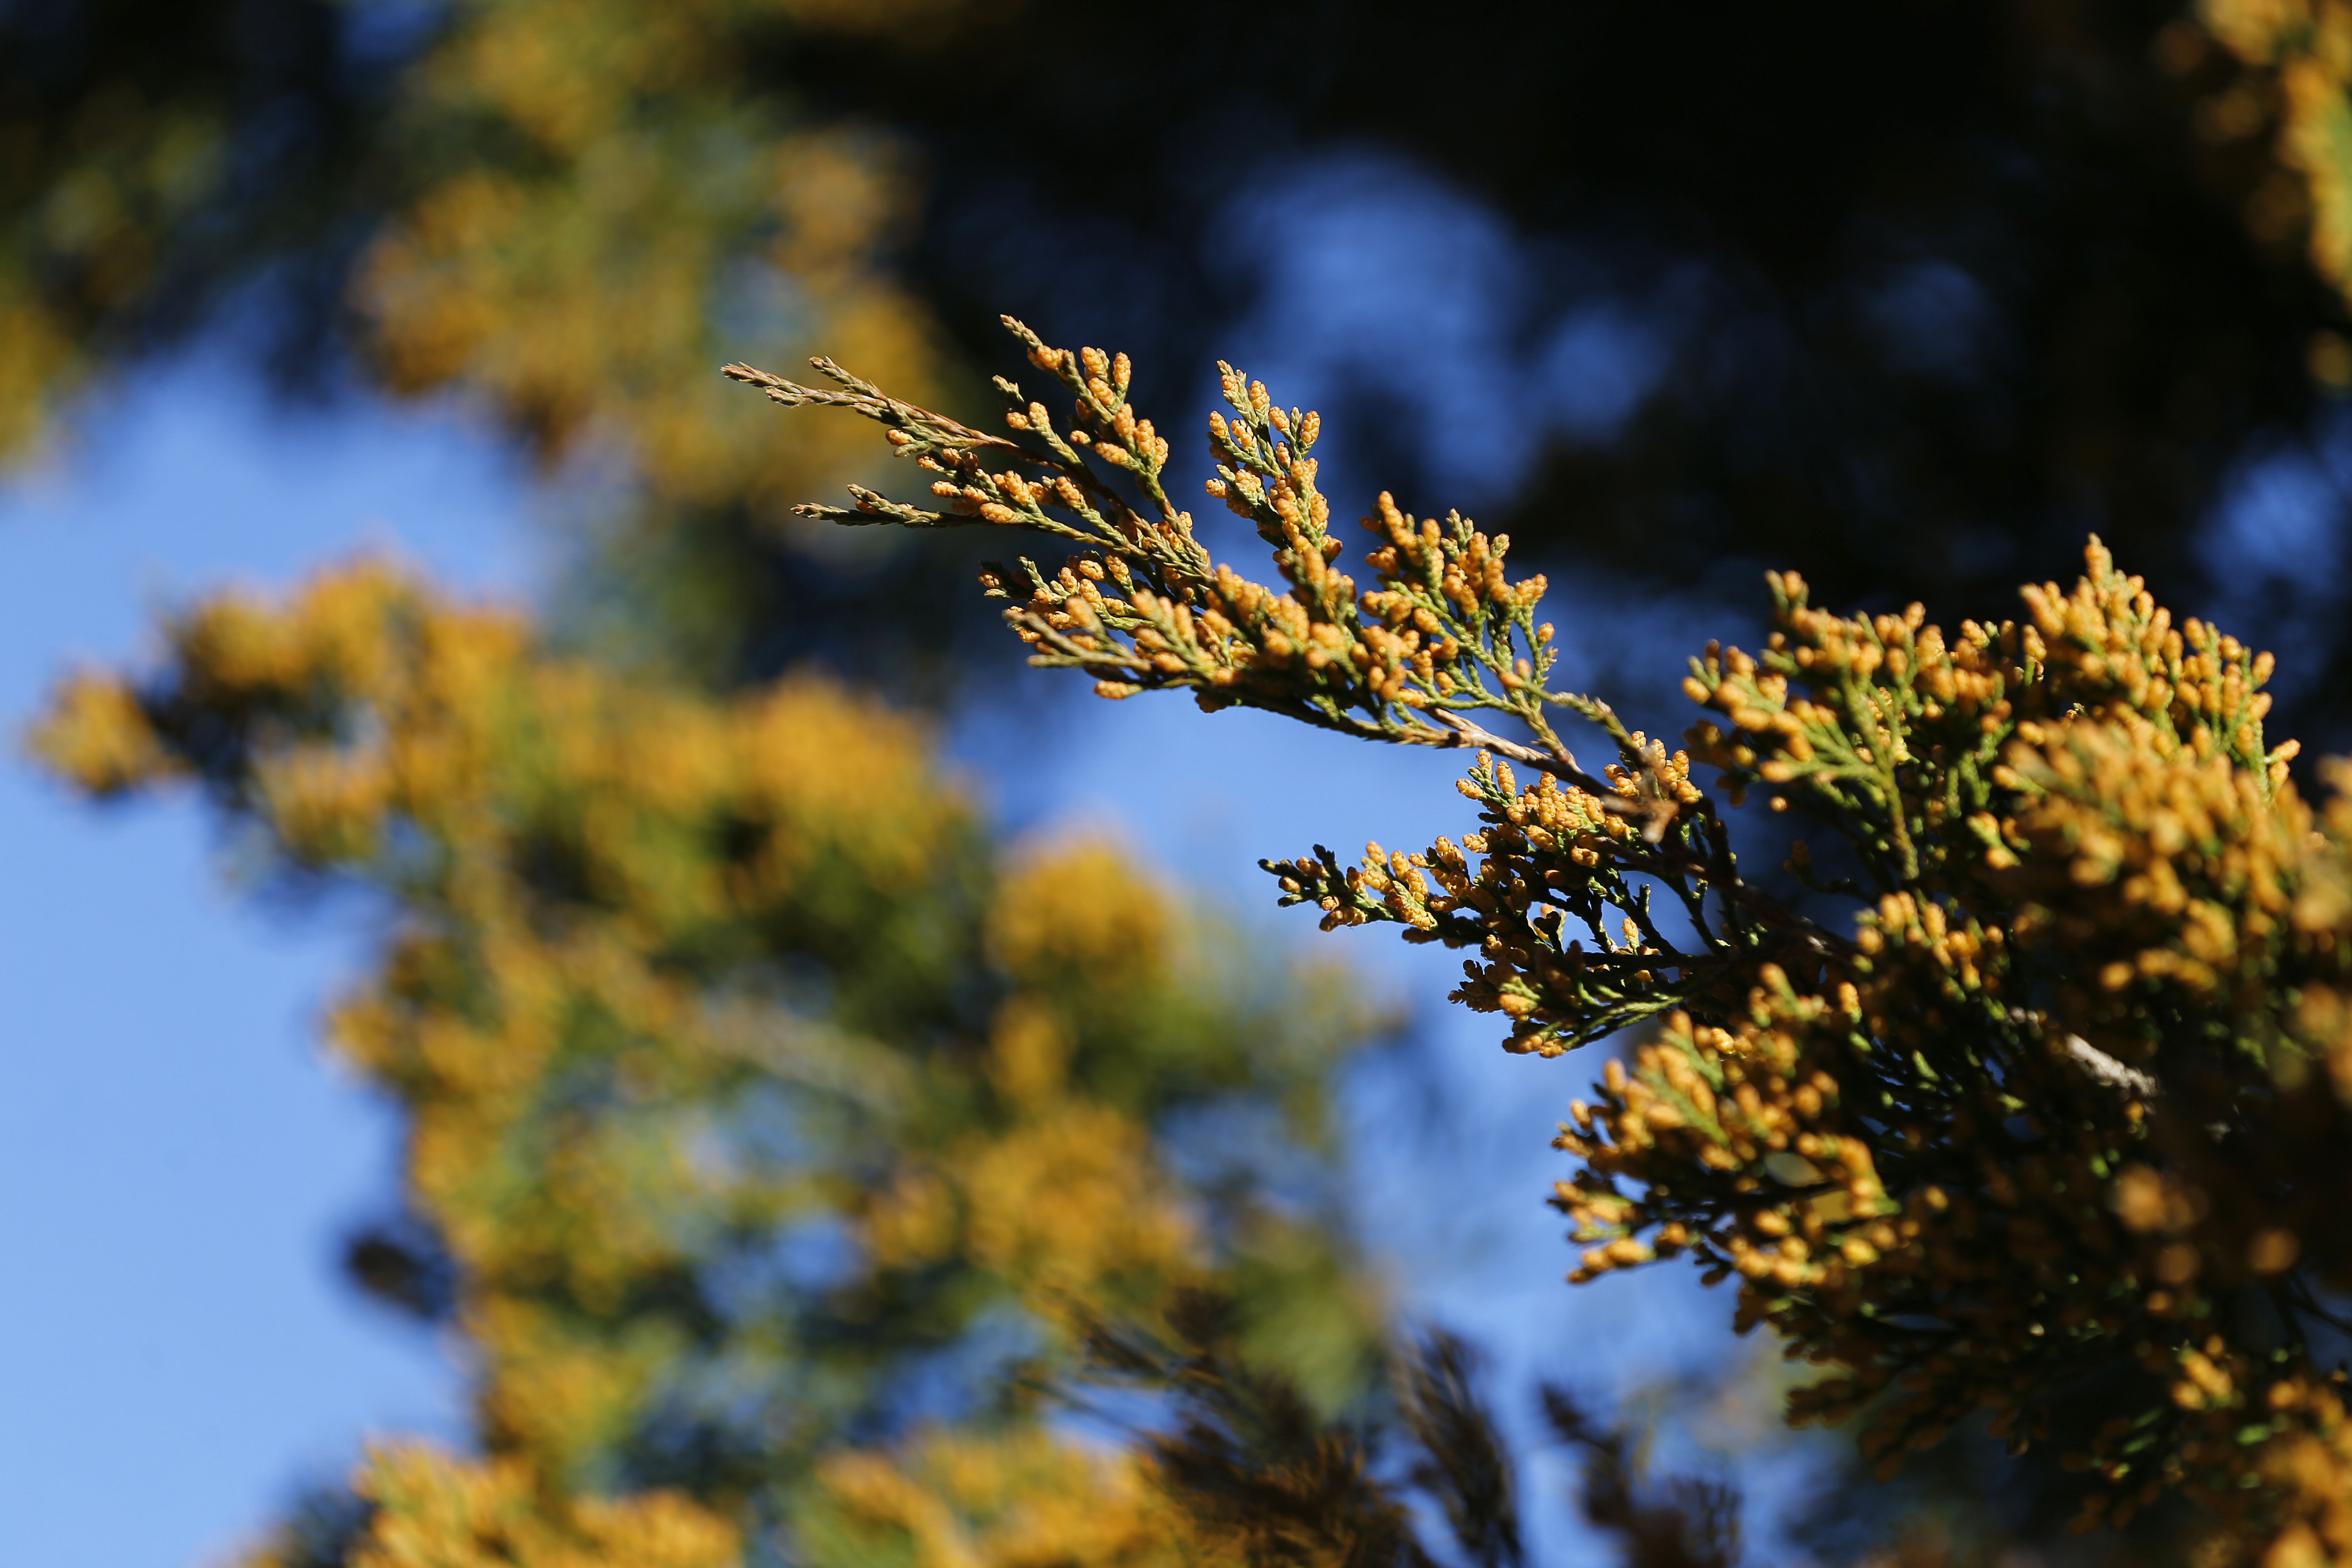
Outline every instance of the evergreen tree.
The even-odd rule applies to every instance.
[[[1318,907],[1324,930],[1378,922],[1474,954],[1451,1000],[1504,1021],[1507,1050],[1553,1058],[1630,1031],[1556,1144],[1580,1163],[1556,1196],[1583,1247],[1573,1281],[1686,1256],[1715,1283],[1738,1277],[1738,1328],[1771,1327],[1794,1358],[1830,1369],[1790,1395],[1793,1423],[1857,1424],[1862,1452],[1885,1479],[1973,1417],[2020,1453],[2042,1443],[2092,1475],[2078,1521],[2123,1528],[2140,1511],[2185,1499],[2202,1560],[2314,1564],[2352,1558],[2352,1437],[2339,1300],[2352,1272],[2335,1183],[2352,1132],[2345,955],[2352,947],[2352,806],[2339,763],[2314,805],[2289,777],[2299,744],[2264,740],[2272,658],[2194,616],[2179,623],[2094,539],[2079,582],[2025,586],[2022,618],[1940,629],[1922,609],[1848,617],[1813,607],[1801,576],[1773,574],[1774,629],[1760,655],[1710,642],[1683,684],[1706,715],[1671,754],[1593,696],[1553,688],[1555,626],[1537,620],[1547,581],[1510,573],[1509,544],[1458,515],[1421,521],[1378,496],[1360,593],[1318,479],[1322,423],[1223,363],[1206,489],[1272,547],[1280,589],[1215,562],[1163,482],[1172,447],[1134,406],[1128,356],[1056,349],[1007,318],[1066,416],[1003,377],[1004,437],[911,406],[822,358],[823,390],[738,364],[727,372],[782,405],[853,407],[933,479],[937,511],[854,488],[854,506],[803,509],[843,524],[1026,531],[1078,547],[1056,573],[1026,560],[982,574],[1034,666],[1083,670],[1106,699],[1186,689],[1205,711],[1254,707],[1378,742],[1477,750],[1459,791],[1480,809],[1478,831],[1424,850],[1263,861],[1287,903]],[[1741,872],[1730,816],[1752,795],[1821,837],[1794,842],[1787,868],[1812,897],[1791,900]],[[1590,772],[1553,720],[1594,728],[1610,762]],[[2086,1398],[2107,1419],[2078,1429]]]
[[[546,651],[516,614],[455,605],[380,564],[328,572],[281,606],[230,595],[173,621],[165,665],[132,679],[91,675],[64,688],[37,744],[61,773],[99,796],[190,784],[210,795],[264,877],[368,889],[394,916],[374,970],[329,1023],[332,1050],[394,1100],[405,1129],[402,1212],[353,1250],[358,1275],[383,1298],[457,1329],[470,1361],[480,1458],[395,1448],[363,1468],[341,1539],[284,1545],[278,1561],[674,1563],[682,1568],[788,1551],[812,1496],[868,1497],[853,1449],[907,1439],[948,1466],[984,1438],[1020,1484],[1091,1485],[1097,1463],[1041,1426],[1041,1402],[1097,1321],[1147,1315],[1175,1290],[1218,1289],[1234,1301],[1239,1340],[1332,1410],[1362,1399],[1385,1311],[1332,1218],[1329,1076],[1375,1028],[1331,972],[1271,964],[1104,842],[992,845],[912,721],[812,677],[718,700]]]
[[[2294,1568],[2346,1555],[2340,1237],[2326,1202],[2336,1152],[2342,807],[2263,735],[2268,658],[2164,610],[2095,545],[2080,585],[2034,587],[2016,621],[1825,614],[1812,598],[1968,613],[2096,525],[2172,600],[2213,596],[2196,532],[2249,443],[2323,434],[2352,373],[2346,18],[2319,5],[1834,5],[1795,16],[1576,3],[1497,39],[1428,7],[592,0],[29,2],[0,14],[0,444],[27,451],[79,389],[209,323],[261,319],[279,374],[470,399],[557,472],[593,468],[570,587],[538,617],[463,605],[365,563],[275,605],[226,596],[178,615],[163,667],[68,685],[39,746],[92,795],[200,786],[270,879],[363,889],[394,917],[373,973],[336,1015],[332,1046],[402,1108],[409,1150],[399,1211],[351,1248],[370,1290],[455,1329],[472,1357],[479,1454],[387,1448],[269,1548],[280,1563],[1407,1562],[1439,1519],[1464,1562],[1525,1558],[1512,1468],[1461,1346],[1400,1336],[1355,1258],[1333,1192],[1330,1077],[1377,1029],[1329,973],[1281,972],[1104,844],[994,845],[905,718],[809,671],[809,658],[919,701],[974,673],[956,542],[835,534],[822,521],[1042,529],[1083,549],[1067,569],[982,567],[1036,658],[1087,669],[1111,696],[1172,685],[1382,741],[1475,749],[1479,834],[1414,855],[1273,862],[1287,900],[1477,953],[1458,995],[1538,1055],[1632,1039],[1562,1137],[1587,1276],[1684,1253],[1742,1286],[1738,1317],[1825,1367],[1796,1413],[1860,1425],[1872,1467],[1917,1453],[1903,1479],[1842,1497],[1836,1554],[1991,1557],[2020,1543],[1993,1499],[2083,1499],[2090,1551]],[[1627,730],[1606,702],[1548,687],[1551,645],[1501,535],[1377,506],[1370,595],[1343,572],[1308,457],[1320,427],[1229,374],[1213,489],[1278,552],[1279,584],[1216,566],[1160,478],[1168,444],[1131,413],[1128,362],[1025,344],[1080,412],[1073,426],[1016,395],[1004,438],[964,398],[1001,306],[1194,363],[1252,303],[1224,233],[1238,201],[1308,202],[1315,159],[1366,142],[1473,193],[1536,260],[1509,324],[1532,342],[1599,297],[1662,332],[1663,372],[1622,429],[1579,438],[1513,383],[1486,415],[1532,463],[1506,505],[1518,558],[1674,595],[1726,559],[1777,565],[1767,647],[1705,652],[1689,679],[1707,714],[1681,752]],[[1643,1564],[1736,1561],[1736,1499],[1642,1471],[1631,1442],[1552,1392],[1552,1428],[1584,1458],[1586,1513]],[[747,372],[781,400],[847,403],[936,472],[931,502],[892,502],[850,419],[772,420],[707,366],[821,349],[874,376],[818,394]],[[2339,590],[2309,574],[2293,726],[2325,741],[2343,729]],[[1335,414],[1411,495],[1442,458],[1373,377]],[[1159,1418],[1122,1445],[1077,1441],[1071,1410],[1129,1384]],[[1614,762],[1588,773],[1562,739],[1590,721]],[[848,479],[854,508],[792,510]]]

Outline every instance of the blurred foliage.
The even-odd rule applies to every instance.
[[[879,1563],[924,1568],[1228,1564],[1255,1568],[1434,1568],[1439,1562],[1511,1568],[1546,1560],[1529,1545],[1518,1467],[1486,1399],[1476,1356],[1442,1331],[1405,1337],[1391,1352],[1389,1397],[1340,1419],[1304,1398],[1295,1384],[1244,1352],[1232,1299],[1188,1288],[1174,1293],[1153,1326],[1099,1327],[1090,1342],[1089,1389],[1156,1394],[1158,1424],[1120,1448],[1087,1449],[1033,1432],[979,1441],[936,1430],[895,1451],[848,1454],[826,1465],[821,1501],[803,1522],[806,1560],[819,1568]],[[1738,1493],[1720,1482],[1653,1474],[1627,1432],[1593,1421],[1564,1390],[1543,1387],[1538,1405],[1554,1437],[1581,1463],[1580,1511],[1613,1560],[1635,1568],[1734,1568],[1739,1560]],[[1442,1557],[1424,1545],[1423,1526],[1446,1547]]]
[[[816,1563],[898,1562],[930,1568],[978,1563],[1228,1563],[1262,1568],[1433,1568],[1438,1562],[1509,1568],[1544,1560],[1530,1546],[1518,1467],[1486,1401],[1477,1356],[1443,1331],[1405,1336],[1391,1352],[1389,1397],[1343,1420],[1318,1408],[1287,1379],[1245,1352],[1231,1299],[1192,1288],[1173,1295],[1155,1325],[1097,1329],[1088,1368],[1097,1386],[1159,1394],[1159,1423],[1125,1451],[1087,1457],[1037,1442],[971,1447],[934,1436],[895,1461],[864,1454],[840,1463],[826,1479],[845,1555],[813,1552]],[[1580,1461],[1580,1510],[1614,1560],[1634,1568],[1734,1568],[1739,1558],[1738,1493],[1719,1482],[1652,1474],[1627,1433],[1592,1420],[1565,1390],[1543,1387],[1538,1405],[1553,1437]],[[1044,1478],[1076,1469],[1089,1507],[1072,1509],[1066,1483]],[[1423,1533],[1444,1542],[1444,1556],[1432,1553]]]
[[[880,132],[810,116],[755,68],[760,58],[793,58],[810,26],[873,26],[889,8],[871,4],[803,24],[787,5],[554,0],[437,5],[368,0],[170,6],[28,0],[0,12],[0,317],[13,352],[0,374],[0,443],[21,448],[90,373],[234,305],[267,329],[283,367],[317,378],[347,343],[375,384],[404,395],[452,390],[472,400],[542,458],[626,482],[582,519],[659,554],[666,569],[639,597],[662,610],[638,657],[726,678],[773,673],[787,658],[853,625],[859,563],[802,557],[791,571],[834,587],[783,616],[776,599],[783,502],[849,460],[836,432],[818,427],[780,441],[709,376],[723,350],[753,342],[787,354],[817,331],[921,385],[937,357],[927,311],[889,281],[878,260],[908,225],[914,195],[904,145]]]
[[[883,1563],[915,1568],[992,1568],[1058,1563],[1105,1568],[1183,1563],[1201,1560],[1185,1541],[1182,1526],[1134,1457],[1121,1452],[1087,1449],[1034,1428],[982,1437],[939,1428],[921,1435],[896,1452],[868,1450],[840,1454],[824,1464],[817,1498],[801,1522],[804,1560],[818,1568],[854,1568]]]
[[[2208,0],[2194,10],[2195,23],[2175,23],[2159,40],[2159,59],[2176,73],[2217,79],[2200,100],[2194,125],[2200,142],[2218,148],[2242,142],[2266,148],[2273,169],[2248,198],[2245,220],[2259,239],[2273,245],[2301,239],[2315,270],[2339,289],[2352,290],[2352,108],[2346,92],[2352,80],[2352,16],[2338,5],[2294,0]],[[2340,391],[2352,384],[2352,368],[2339,334],[2315,341],[2312,367],[2315,378]]]
[[[2307,801],[2289,773],[2300,743],[2265,739],[2273,658],[2195,616],[2179,621],[2093,537],[2077,583],[2026,584],[2021,618],[1942,629],[1924,611],[1845,616],[1814,607],[1800,574],[1770,574],[1774,626],[1760,656],[1710,642],[1683,684],[1706,715],[1671,755],[1593,696],[1553,687],[1555,626],[1536,620],[1547,580],[1509,571],[1510,543],[1457,515],[1422,522],[1380,494],[1360,593],[1318,480],[1323,421],[1221,363],[1226,412],[1210,416],[1207,493],[1255,524],[1286,588],[1259,584],[1213,556],[1161,482],[1172,448],[1135,405],[1129,356],[1056,349],[1006,318],[1068,416],[998,377],[1009,437],[992,437],[894,398],[824,359],[831,392],[730,366],[776,404],[852,406],[932,479],[936,512],[854,488],[855,507],[803,506],[839,523],[1024,532],[1079,546],[1055,574],[1027,559],[982,577],[1035,666],[1082,670],[1107,699],[1186,690],[1204,711],[1247,707],[1389,744],[1477,749],[1459,792],[1479,808],[1477,830],[1425,850],[1261,862],[1290,905],[1315,905],[1324,930],[1377,923],[1471,954],[1452,1001],[1507,1021],[1506,1049],[1549,1058],[1633,1029],[1554,1145],[1579,1162],[1555,1195],[1583,1250],[1571,1283],[1687,1256],[1710,1285],[1738,1278],[1738,1331],[1769,1325],[1790,1357],[1826,1370],[1789,1394],[1791,1425],[1855,1426],[1863,1456],[1884,1479],[1973,1420],[2020,1456],[2039,1447],[2086,1473],[2075,1527],[2124,1529],[2146,1510],[2197,1510],[2166,1533],[2209,1563],[2302,1568],[2352,1562],[2351,1229],[2336,1197],[2352,1131],[2352,763],[2324,766],[2325,795]],[[1741,871],[1727,819],[1753,794],[1822,836],[1790,854],[1794,899]],[[1588,724],[1612,760],[1591,773],[1551,721]],[[1496,1487],[1463,1485],[1455,1522],[1504,1517]],[[1471,1434],[1436,1438],[1446,1463],[1495,1470]],[[1242,1494],[1239,1515],[1281,1517],[1282,1499]]]
[[[306,1563],[343,1560],[353,1568],[730,1568],[740,1560],[737,1532],[725,1521],[677,1493],[656,1492],[621,1501],[551,1497],[536,1486],[530,1467],[517,1460],[463,1461],[421,1446],[373,1453],[356,1479],[354,1492],[368,1512],[364,1529],[344,1544],[349,1556],[325,1560],[304,1556],[299,1540],[272,1546],[247,1559],[252,1568],[299,1568]]]
[[[404,1211],[359,1247],[362,1277],[396,1305],[445,1313],[467,1349],[484,1458],[477,1463],[397,1450],[372,1459],[358,1485],[375,1510],[350,1562],[701,1563],[730,1555],[732,1529],[776,1531],[811,1484],[856,1492],[856,1469],[819,1457],[941,1419],[1013,1426],[1008,1464],[1034,1441],[1035,1397],[1099,1317],[1148,1315],[1174,1287],[1227,1280],[1288,1347],[1311,1293],[1316,1396],[1339,1406],[1362,1396],[1385,1310],[1331,1223],[1328,1078],[1377,1023],[1329,972],[1270,966],[1102,842],[994,850],[910,721],[810,678],[716,700],[544,652],[515,615],[446,603],[391,569],[367,563],[326,574],[282,605],[227,594],[171,620],[165,664],[135,679],[88,675],[65,686],[37,744],[61,773],[101,797],[188,783],[217,803],[248,876],[289,896],[352,886],[387,901],[394,918],[373,977],[338,1005],[327,1027],[337,1056],[394,1100],[405,1121]],[[454,1532],[471,1543],[435,1558],[409,1539]]]

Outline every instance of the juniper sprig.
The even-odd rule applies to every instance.
[[[817,362],[845,392],[816,392],[730,365],[779,401],[851,406],[936,478],[937,513],[857,490],[856,509],[803,509],[837,521],[1024,528],[1081,546],[1062,567],[986,571],[1034,664],[1087,670],[1106,697],[1181,687],[1207,710],[1246,705],[1388,743],[1475,748],[1462,792],[1480,808],[1477,830],[1420,852],[1266,860],[1286,904],[1315,903],[1327,927],[1380,922],[1475,953],[1454,1000],[1509,1019],[1508,1048],[1549,1056],[1630,1029],[1633,1042],[1557,1140],[1580,1166],[1554,1194],[1583,1248],[1576,1280],[1679,1255],[1739,1287],[1738,1326],[1768,1324],[1823,1374],[1791,1395],[1795,1422],[1860,1421],[1862,1447],[1885,1473],[1973,1416],[2020,1448],[2049,1436],[2053,1404],[2090,1384],[2123,1389],[2126,1412],[2066,1457],[2091,1475],[2081,1522],[2117,1524],[2171,1493],[2206,1505],[2217,1560],[2352,1563],[2352,1447],[2338,1299],[2352,1287],[2352,1222],[2334,1199],[2352,1131],[2352,800],[2307,805],[2263,726],[2273,660],[2200,620],[2177,621],[2093,539],[2079,582],[2027,586],[2021,617],[1940,629],[1922,609],[1851,618],[1813,607],[1796,573],[1770,576],[1775,626],[1760,653],[1708,645],[1684,685],[1705,712],[1680,752],[1625,728],[1605,701],[1553,687],[1553,627],[1537,619],[1545,580],[1508,573],[1509,540],[1374,503],[1366,588],[1344,569],[1313,455],[1321,423],[1223,365],[1208,489],[1272,547],[1279,587],[1213,562],[1164,489],[1170,446],[1129,404],[1127,358],[1052,348],[1008,319],[1032,360],[1074,400],[1066,429],[1005,380],[1010,438],[980,435]],[[1801,840],[1790,868],[1851,914],[1842,931],[1790,907],[1739,874],[1728,815],[1754,795],[1837,843],[1852,875],[1824,882]],[[1554,725],[1568,718],[1596,727],[1613,758],[1589,773]]]

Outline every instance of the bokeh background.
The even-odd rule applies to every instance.
[[[1448,1324],[1486,1347],[1507,1425],[1541,1375],[1634,1413],[1671,1460],[1741,1478],[1759,1560],[1801,1561],[1836,1449],[1772,1435],[1772,1372],[1727,1330],[1727,1304],[1662,1272],[1568,1291],[1547,1138],[1590,1066],[1515,1060],[1443,1003],[1447,957],[1276,916],[1255,858],[1462,828],[1444,758],[1363,756],[1334,739],[1174,703],[1104,704],[1020,664],[969,587],[976,547],[813,531],[786,510],[852,479],[898,482],[850,420],[777,414],[714,374],[732,358],[786,371],[820,351],[904,394],[971,414],[1010,356],[994,315],[1137,356],[1139,402],[1178,433],[1204,419],[1221,356],[1326,416],[1326,489],[1473,513],[1549,572],[1573,680],[1672,734],[1682,660],[1710,637],[1753,637],[1766,566],[1800,568],[1830,603],[2000,616],[2020,580],[2066,575],[2094,530],[2166,597],[2277,649],[2283,722],[2315,755],[2346,744],[2352,213],[2345,19],[2323,5],[2072,2],[1663,7],[1574,0],[1512,19],[1412,5],[1078,5],[1061,0],[0,0],[0,723],[22,731],[76,662],[152,656],[154,614],[233,583],[281,593],[320,565],[373,551],[454,589],[528,605],[555,641],[616,666],[720,694],[813,667],[934,719],[945,756],[1008,840],[1107,831],[1273,952],[1316,944],[1399,1022],[1339,1077],[1340,1226],[1394,1313]],[[449,1326],[394,1311],[351,1278],[351,1242],[397,1204],[399,1110],[319,1053],[320,1015],[369,963],[388,917],[362,893],[273,894],[194,798],[95,810],[23,762],[0,772],[0,994],[8,1088],[0,1103],[0,1497],[12,1559],[69,1567],[223,1559],[385,1431],[467,1443],[467,1363]],[[1562,1560],[1584,1551],[1563,1458],[1528,1457]],[[2034,1542],[2030,1484],[1974,1476],[2017,1520]]]

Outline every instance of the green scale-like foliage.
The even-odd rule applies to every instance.
[[[1640,1026],[1559,1142],[1580,1164],[1557,1194],[1585,1247],[1579,1279],[1675,1255],[1740,1284],[1739,1324],[1770,1323],[1792,1356],[1829,1369],[1791,1395],[1799,1422],[1861,1419],[1863,1448],[1886,1471],[1976,1415],[2021,1447],[2049,1434],[2053,1411],[2095,1384],[2125,1412],[2069,1453],[2098,1474],[2084,1520],[2115,1522],[2174,1492],[2208,1506],[2216,1548],[2352,1555],[2352,1444],[2329,1300],[2352,1280],[2352,1241],[2330,1200],[2352,1126],[2351,805],[2313,810],[2263,734],[2272,660],[2198,620],[2178,624],[2093,541],[2080,583],[2027,587],[2022,619],[1940,630],[1920,611],[1847,619],[1813,607],[1795,574],[1771,578],[1776,628],[1759,655],[1709,646],[1685,685],[1709,715],[1672,754],[1588,695],[1549,689],[1551,628],[1534,618],[1544,583],[1506,574],[1507,545],[1458,518],[1422,524],[1380,498],[1367,592],[1341,570],[1311,451],[1321,425],[1226,367],[1208,490],[1258,526],[1286,586],[1261,586],[1209,560],[1161,484],[1169,447],[1128,404],[1125,358],[1056,350],[1007,323],[1076,402],[1067,434],[1007,381],[1011,440],[953,426],[821,363],[846,391],[821,394],[733,366],[779,401],[845,404],[884,424],[894,447],[937,474],[938,513],[859,493],[857,510],[807,509],[841,521],[1027,528],[1086,545],[1062,570],[990,571],[989,592],[1029,591],[1006,616],[1039,665],[1084,668],[1108,697],[1183,687],[1206,709],[1254,706],[1376,741],[1480,750],[1461,790],[1481,808],[1478,831],[1420,853],[1266,861],[1287,902],[1475,952],[1455,1000],[1510,1020],[1509,1048],[1549,1056]],[[1823,857],[1799,842],[1790,866],[1813,890],[1799,910],[1741,874],[1727,815],[1753,795],[1822,835]],[[1590,773],[1552,726],[1555,710],[1595,724],[1614,759]]]

